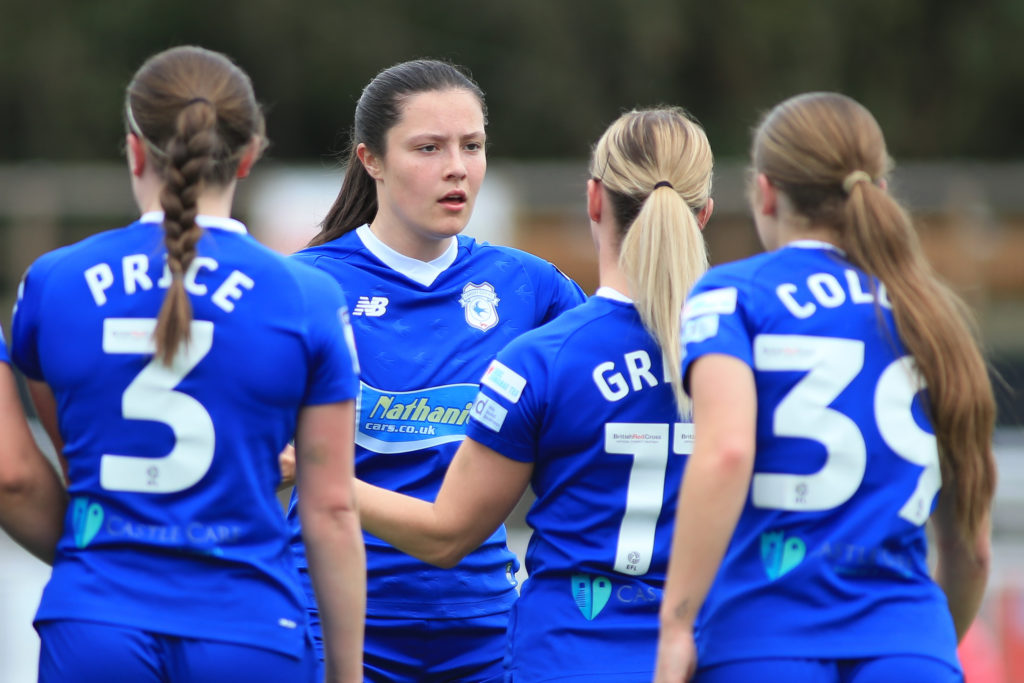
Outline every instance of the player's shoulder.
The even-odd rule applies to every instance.
[[[329,261],[344,262],[356,255],[365,251],[365,247],[354,229],[328,242],[302,248],[291,255],[291,259],[312,265],[316,265],[323,260]]]
[[[625,305],[597,296],[589,298],[580,305],[568,310],[539,326],[523,333],[511,341],[505,348],[516,354],[525,354],[547,357],[552,364],[564,353],[573,354],[573,345],[580,340],[589,345],[595,340],[600,339],[607,320],[614,317],[618,307]]]
[[[532,271],[559,272],[557,268],[550,262],[532,253],[510,246],[493,244],[483,241],[479,241],[468,235],[461,234],[457,236],[459,249],[475,260],[484,261],[502,261],[518,263],[524,268]]]
[[[62,246],[41,255],[29,266],[29,272],[36,277],[46,274],[51,274],[64,268],[77,270],[84,264],[92,265],[109,258],[119,252],[124,244],[138,241],[144,229],[140,222],[136,222],[126,226],[104,230],[67,245]],[[154,246],[158,246],[158,242],[154,241]]]

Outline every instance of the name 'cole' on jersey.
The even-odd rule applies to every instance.
[[[126,228],[104,232],[42,256],[30,268],[21,287],[12,330],[12,359],[28,378],[45,382],[53,390],[68,469],[70,503],[51,578],[44,591],[36,620],[71,619],[102,622],[185,637],[242,643],[296,656],[304,651],[307,619],[299,580],[288,547],[288,529],[275,493],[280,477],[278,455],[293,435],[300,407],[354,399],[357,382],[343,293],[326,275],[275,253],[250,238],[241,222],[200,215],[196,220],[204,228],[184,283],[193,308],[190,338],[169,366],[154,358],[153,331],[170,279],[164,257],[162,214],[153,211]]]
[[[693,424],[681,423],[657,343],[644,327],[633,303],[614,290],[602,287],[587,303],[512,342],[488,368],[472,411],[467,436],[514,460],[533,463],[531,485],[536,497],[525,519],[533,531],[525,560],[529,576],[513,609],[506,666],[525,680],[546,680],[552,671],[573,674],[573,680],[609,681],[653,671],[658,637],[658,618],[670,550],[676,503],[686,456],[692,451]]]
[[[802,241],[745,260],[713,268],[696,285],[684,312],[684,374],[697,359],[709,353],[730,355],[751,366],[757,389],[756,457],[750,494],[699,620],[698,645],[702,666],[744,658],[766,658],[781,650],[795,657],[832,658],[909,654],[936,657],[955,666],[956,636],[944,595],[928,574],[925,527],[941,485],[936,439],[923,405],[922,381],[898,340],[884,286],[849,263],[841,251],[823,242]]]
[[[292,257],[326,271],[342,284],[348,298],[362,373],[356,432],[356,474],[363,481],[427,500],[435,499],[447,467],[462,439],[481,375],[494,355],[510,341],[584,301],[580,288],[548,262],[516,249],[479,243],[463,234],[456,237],[443,255],[429,264],[402,255],[383,244],[365,225],[328,243],[301,251]],[[424,617],[469,617],[506,611],[516,596],[514,575],[519,562],[508,549],[503,527],[453,569],[438,569],[399,551],[367,533],[368,613],[383,616]],[[296,562],[305,565],[295,494],[289,511]]]

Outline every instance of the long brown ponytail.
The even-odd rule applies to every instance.
[[[923,253],[909,215],[882,185],[891,165],[880,127],[867,109],[850,98],[834,93],[811,93],[787,99],[768,114],[756,132],[752,152],[754,170],[763,174],[792,200],[795,210],[816,224],[834,228],[851,262],[879,279],[886,288],[900,340],[915,361],[927,387],[931,420],[938,439],[943,480],[953,483],[957,516],[966,539],[974,538],[994,496],[996,476],[992,445],[996,409],[991,382],[966,306],[933,272]]]

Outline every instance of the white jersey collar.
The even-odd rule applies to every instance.
[[[403,255],[382,242],[373,232],[367,223],[356,229],[357,235],[367,249],[387,266],[422,285],[427,286],[431,285],[441,273],[455,261],[458,251],[457,237],[451,237],[448,247],[442,255],[432,261],[426,262]]]
[[[601,286],[595,291],[595,296],[598,296],[620,302],[632,304],[633,300],[617,290],[609,286]]]
[[[196,217],[196,224],[203,228],[214,228],[242,234],[247,234],[247,229],[245,225],[239,221],[231,218],[198,214]],[[164,218],[164,211],[151,211],[143,214],[139,220],[141,223],[162,223]]]
[[[783,246],[788,247],[792,247],[806,249],[820,249],[831,250],[845,256],[845,252],[839,247],[831,243],[819,240],[805,239],[791,241]]]

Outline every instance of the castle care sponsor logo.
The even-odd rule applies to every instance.
[[[786,536],[785,531],[773,531],[761,533],[760,546],[762,561],[766,575],[773,581],[794,569],[802,562],[806,554],[806,546],[803,540],[797,536]]]
[[[481,383],[495,392],[500,396],[514,403],[518,401],[527,383],[524,378],[497,360],[493,360],[483,376]]]
[[[357,426],[356,443],[364,448],[383,453],[407,452],[460,440],[464,437],[465,429],[478,387],[474,384],[454,384],[402,392],[389,392],[362,383],[357,408]]]
[[[71,519],[74,542],[78,548],[86,548],[98,535],[104,540],[131,541],[149,545],[170,546],[216,555],[221,553],[220,546],[233,544],[239,541],[242,533],[242,526],[232,523],[209,524],[193,521],[185,523],[155,524],[105,511],[102,505],[86,498],[75,498],[71,504]]]

